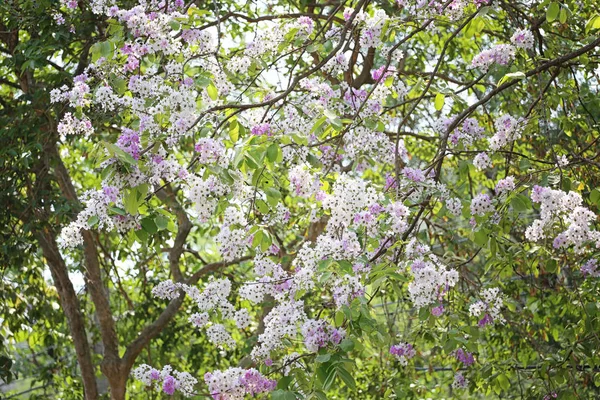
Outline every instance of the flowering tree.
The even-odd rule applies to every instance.
[[[86,398],[98,398],[97,372],[106,377],[112,399],[135,398],[143,392],[220,399],[270,396],[274,399],[475,397],[591,398],[600,390],[598,294],[600,231],[595,230],[600,205],[598,55],[600,20],[592,1],[518,2],[475,0],[371,2],[240,2],[64,0],[47,4],[43,21],[69,46],[47,50],[43,65],[11,63],[16,54],[27,54],[18,44],[35,38],[13,17],[29,7],[26,1],[8,5],[2,29],[8,84],[28,96],[46,76],[40,100],[47,108],[40,126],[42,146],[32,146],[28,166],[16,163],[24,148],[6,155],[12,176],[3,185],[30,199],[9,207],[7,238],[26,231],[50,270],[74,346]],[[68,268],[83,272],[86,292],[83,301],[75,292]],[[9,118],[15,92],[2,106]],[[102,346],[94,355],[89,342],[97,337]],[[52,67],[62,78],[48,79]]]

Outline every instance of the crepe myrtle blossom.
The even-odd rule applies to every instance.
[[[471,214],[478,216],[483,216],[487,213],[494,211],[494,207],[491,199],[488,194],[481,193],[475,196],[472,201],[470,206]]]
[[[153,386],[158,391],[162,390],[165,394],[172,395],[177,391],[181,393],[185,397],[192,397],[196,395],[194,387],[199,381],[187,372],[180,372],[175,370],[169,365],[165,365],[161,371],[159,371],[146,364],[142,364],[132,371],[134,378],[146,386]]]
[[[335,328],[323,320],[317,320],[309,319],[302,326],[301,331],[304,338],[304,343],[307,349],[312,352],[316,352],[320,348],[325,347],[329,344],[338,345],[346,334],[345,330],[341,328]]]
[[[425,174],[422,170],[415,168],[405,167],[402,171],[403,174],[407,179],[417,183],[420,183],[425,182],[426,178]]]
[[[499,288],[489,288],[482,291],[480,295],[481,300],[479,300],[469,307],[469,312],[471,316],[477,317],[481,317],[478,322],[478,326],[482,328],[495,322],[505,323],[504,317],[500,314],[503,303],[503,299],[502,294]]]
[[[599,267],[597,259],[590,259],[581,266],[580,270],[582,274],[586,277],[600,278],[600,270],[597,268]]]
[[[456,198],[449,198],[445,203],[447,208],[450,212],[452,215],[457,216],[461,215],[462,211],[462,203],[460,199]]]
[[[270,392],[274,390],[277,382],[264,377],[260,372],[255,369],[230,368],[224,371],[216,370],[205,374],[204,379],[212,398],[216,400],[243,400],[247,395],[252,396],[262,393]]]
[[[507,193],[514,190],[515,188],[515,180],[513,176],[509,176],[499,181],[498,182],[495,187],[495,190],[498,195]]]
[[[507,65],[514,59],[516,50],[515,46],[506,44],[499,44],[490,49],[483,51],[473,58],[471,65],[472,67],[487,71],[494,63],[502,65]]]
[[[494,124],[496,132],[489,140],[490,149],[497,151],[520,138],[524,127],[524,119],[520,118],[518,119],[506,114],[497,119]]]
[[[417,354],[412,344],[406,342],[402,342],[391,346],[389,352],[399,361],[401,365],[406,366],[408,362],[408,360],[413,358]]]
[[[535,185],[531,194],[532,202],[540,204],[540,217],[534,221],[525,231],[525,237],[531,241],[538,241],[549,237],[553,239],[552,246],[557,249],[573,246],[576,252],[581,252],[587,243],[593,243],[596,247],[600,247],[600,232],[591,229],[591,224],[597,220],[597,215],[584,206],[582,196],[573,191],[565,192]]]
[[[477,140],[482,138],[485,131],[485,129],[479,125],[479,122],[474,118],[466,118],[458,129],[455,129],[449,136],[449,142],[455,146],[462,142],[466,146],[470,146]],[[438,121],[439,129],[445,131],[452,120],[450,118]]]
[[[484,170],[489,168],[493,165],[489,156],[486,152],[481,152],[476,155],[473,160],[473,164],[477,170]]]
[[[417,244],[416,240],[411,240],[407,246],[406,255],[407,260],[402,264],[411,274],[413,279],[408,286],[409,296],[415,307],[423,307],[437,303],[440,304],[442,299],[449,289],[455,286],[458,281],[458,272],[453,269],[448,269],[435,254],[431,253],[429,246],[422,244]],[[443,308],[438,308],[435,312],[441,315],[443,312]],[[414,248],[419,249],[415,254]]]
[[[532,32],[529,30],[522,29],[515,32],[511,38],[511,42],[515,47],[524,49],[528,50],[533,48],[534,44],[534,38]]]
[[[461,372],[457,372],[454,377],[454,382],[453,380],[452,387],[455,389],[462,389],[466,388],[469,384],[469,380],[464,377],[464,376]]]
[[[419,168],[433,153],[434,140],[418,152],[419,134],[406,142],[391,135],[402,119],[398,105],[409,90],[396,74],[401,52],[395,49],[404,20],[372,5],[343,11],[343,21],[323,21],[306,17],[269,21],[268,29],[258,28],[252,43],[231,44],[200,27],[207,16],[189,2],[148,0],[129,10],[113,6],[113,1],[91,0],[91,7],[125,27],[118,35],[103,39],[116,48],[90,65],[72,84],[50,92],[51,101],[68,107],[57,127],[63,141],[86,140],[98,130],[106,140],[115,130],[100,189],[82,195],[85,206],[74,221],[63,229],[61,247],[70,248],[83,244],[83,231],[98,228],[153,235],[141,225],[172,206],[153,197],[167,184],[184,189],[172,199],[182,202],[180,211],[189,212],[193,230],[182,252],[198,247],[219,265],[236,264],[241,257],[249,262],[214,274],[235,279],[206,277],[197,286],[165,279],[151,290],[164,306],[186,295],[190,299],[188,321],[192,330],[201,330],[213,345],[237,350],[234,338],[251,336],[254,312],[269,304],[251,353],[252,362],[285,375],[301,365],[299,351],[311,353],[335,349],[355,328],[333,326],[329,319],[338,309],[355,306],[372,307],[362,296],[376,279],[403,279],[397,288],[407,294],[412,305],[443,319],[454,306],[448,292],[458,285],[459,272],[446,264],[454,249],[434,254],[429,246],[414,239],[436,241],[436,234],[429,236],[423,220],[443,233],[446,218],[456,225],[456,237],[496,210],[490,193],[477,194],[470,203],[470,214],[461,219],[469,190],[454,177],[450,152],[441,154],[439,177]],[[535,241],[548,238],[556,249],[600,244],[600,235],[594,230],[595,214],[585,207],[580,194],[535,186],[531,197],[540,207],[540,215],[527,230],[526,237]],[[493,152],[509,146],[523,135],[525,120],[499,111],[511,107],[493,101],[494,135],[488,138],[479,122],[485,120],[454,105],[461,122],[448,137],[448,144],[479,152],[472,162],[479,171],[491,169]],[[239,399],[273,391],[277,383],[254,369],[231,368],[203,375],[210,396],[216,400]],[[198,396],[196,379],[167,365],[161,371],[143,363],[132,373],[143,384],[169,395]],[[436,33],[437,12],[458,20],[467,9],[489,4],[489,0],[418,1],[397,0],[405,14],[434,15],[430,28]],[[286,55],[291,48],[322,62],[324,75],[302,63],[293,72],[307,76],[288,87],[268,86],[260,70],[278,56],[276,68],[293,68]],[[486,71],[494,65],[509,65],[519,49],[533,49],[534,39],[530,30],[518,30],[507,44],[499,44],[476,55],[471,66]],[[502,322],[503,297],[498,287],[483,290],[468,310],[481,327]],[[376,63],[364,85],[347,83],[366,58],[354,60],[351,49],[354,38],[364,53],[376,48]],[[149,239],[156,248],[176,248],[181,233],[163,228]],[[412,343],[393,344],[388,351],[404,366],[417,354]],[[494,194],[503,199],[515,188],[518,177],[508,176],[496,182]],[[596,258],[581,264],[581,273],[588,278],[600,277]],[[474,355],[461,347],[453,355],[465,368],[474,364]],[[455,119],[444,117],[434,127],[443,139]],[[61,13],[77,12],[78,1],[61,0]],[[187,277],[199,270],[186,255],[181,255]],[[466,376],[455,374],[453,388],[468,387]],[[473,190],[491,189],[493,183],[474,181]],[[260,232],[274,243],[252,245]],[[282,149],[283,162],[273,162],[272,149]],[[440,219],[433,203],[438,200],[447,206]],[[125,198],[144,204],[130,213]],[[326,62],[320,41],[325,49],[337,49]],[[320,27],[340,22],[339,27],[322,33]],[[569,167],[564,155],[557,161],[560,167]],[[55,22],[64,25],[67,19],[57,13]],[[314,310],[324,303],[327,308],[322,314]],[[500,213],[480,224],[496,221]],[[252,302],[252,313],[242,306]],[[234,335],[231,329],[248,330]],[[155,277],[168,275],[168,268]]]
[[[457,360],[467,367],[473,364],[474,363],[474,359],[473,354],[466,351],[461,348],[460,348],[456,350],[454,354]]]

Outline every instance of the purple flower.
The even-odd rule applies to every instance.
[[[405,167],[402,171],[403,175],[408,179],[414,182],[424,182],[426,179],[424,172],[422,170],[414,168]]]
[[[562,234],[557,235],[553,242],[553,247],[556,249],[558,249],[566,246],[567,244],[567,238],[565,234],[564,233],[560,233]]]
[[[595,259],[590,259],[582,266],[580,270],[584,276],[599,277],[600,277],[600,272],[598,269],[598,261]]]
[[[113,186],[106,186],[104,187],[103,188],[103,192],[105,196],[107,205],[110,202],[116,202],[117,198],[119,192],[117,188]]]
[[[141,151],[140,142],[140,138],[138,133],[128,128],[124,128],[122,133],[119,137],[117,141],[117,146],[119,147],[124,151],[128,153],[135,159],[139,159]]]
[[[174,393],[176,388],[177,382],[173,376],[169,375],[168,375],[164,378],[163,383],[163,390],[166,394],[171,395],[175,394]]]
[[[478,321],[478,326],[481,328],[485,327],[486,325],[494,323],[493,322],[493,320],[490,315],[486,313],[482,319]]]
[[[159,380],[160,378],[160,372],[157,370],[153,368],[152,369],[150,372],[150,379],[153,380]]]
[[[272,134],[271,127],[269,123],[264,123],[256,125],[255,126],[251,128],[251,133],[258,136],[259,135],[263,135],[272,136]]]
[[[330,341],[336,345],[340,343],[343,338],[343,336],[341,332],[337,329],[333,329],[330,335]]]
[[[458,361],[462,363],[466,366],[471,366],[474,362],[474,358],[472,354],[472,353],[467,352],[460,348],[455,352],[455,356]]]
[[[398,357],[404,357],[408,359],[413,358],[416,353],[412,344],[408,343],[399,343],[399,344],[391,346],[390,349],[390,353]]]
[[[275,389],[276,384],[276,380],[270,380],[261,375],[257,370],[253,369],[248,369],[240,378],[240,384],[245,387],[247,393],[253,396],[256,394],[264,392],[269,392]]]
[[[444,308],[442,304],[438,305],[440,306],[434,307],[431,311],[432,315],[433,315],[437,317],[441,316],[444,312]]]

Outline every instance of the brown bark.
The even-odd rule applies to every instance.
[[[82,231],[85,265],[84,274],[89,291],[96,310],[102,342],[104,346],[104,356],[100,368],[109,381],[112,399],[123,399],[125,394],[125,385],[129,371],[123,373],[123,363],[119,356],[118,341],[115,324],[110,308],[108,290],[103,283],[96,240],[92,232],[88,231]],[[48,149],[51,159],[50,163],[53,168],[61,191],[66,198],[74,203],[79,204],[76,192],[67,169],[62,161],[55,144],[53,142]]]
[[[79,301],[68,275],[68,271],[65,263],[60,253],[53,234],[47,230],[36,232],[36,236],[41,247],[45,258],[50,269],[54,283],[58,293],[62,308],[66,316],[70,332],[74,342],[77,359],[80,367],[86,400],[98,399],[98,394],[94,367],[92,363],[90,349],[86,333],[83,317],[80,308]]]

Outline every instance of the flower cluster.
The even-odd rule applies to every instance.
[[[600,271],[598,268],[598,260],[596,259],[590,259],[585,264],[581,266],[580,270],[584,276],[588,276],[596,278],[600,278]]]
[[[264,377],[260,372],[255,369],[230,368],[224,371],[213,371],[204,375],[204,379],[208,387],[210,395],[216,400],[243,400],[246,395],[254,396],[260,393],[266,393],[274,390],[277,382]]]
[[[437,256],[433,254],[428,246],[418,243],[413,239],[407,247],[406,254],[407,259],[404,264],[412,274],[413,278],[408,287],[410,298],[414,305],[419,308],[437,303],[441,304],[441,300],[451,287],[454,287],[458,280],[458,275],[457,271],[453,269],[449,269],[441,263]],[[444,311],[439,307],[437,311]]]
[[[509,176],[505,178],[498,181],[495,187],[495,190],[498,195],[502,194],[507,193],[514,190],[515,188],[515,181],[513,176]]]
[[[82,200],[86,205],[85,209],[78,214],[76,220],[72,222],[62,229],[60,236],[60,245],[64,248],[73,248],[83,243],[83,237],[82,230],[87,230],[95,228],[111,230],[117,227],[120,231],[132,228],[137,226],[136,219],[129,215],[115,215],[111,210],[111,205],[118,207],[123,205],[118,195],[119,191],[116,187],[106,185],[102,190],[90,191],[85,193]]]
[[[230,347],[235,347],[236,343],[223,324],[215,323],[208,325],[210,316],[208,313],[218,311],[222,318],[226,320],[234,320],[239,329],[247,327],[250,322],[250,318],[247,310],[241,309],[236,311],[235,308],[227,299],[231,291],[231,282],[225,278],[216,280],[212,276],[202,292],[195,286],[188,285],[184,283],[175,283],[170,280],[163,281],[153,288],[152,292],[155,297],[172,300],[178,298],[181,292],[185,293],[194,301],[201,312],[192,314],[188,319],[191,324],[198,328],[206,328],[206,332],[210,342],[218,346],[222,345],[226,345]]]
[[[523,119],[516,119],[509,115],[504,115],[497,119],[494,124],[496,132],[489,140],[490,148],[495,151],[500,149],[505,146],[520,138],[523,128],[524,123]]]
[[[224,157],[225,153],[225,148],[221,141],[215,139],[209,138],[201,138],[195,146],[195,151],[199,153],[198,157],[198,161],[202,164],[218,163],[222,167],[226,167],[229,161]]]
[[[406,366],[409,359],[413,358],[417,354],[412,344],[404,342],[394,345],[390,346],[390,354],[394,355],[399,361],[401,365]]]
[[[482,138],[485,131],[484,128],[479,125],[478,121],[474,118],[466,118],[463,122],[461,126],[449,135],[449,142],[455,146],[462,142],[463,142],[465,146],[470,146],[477,140]],[[445,131],[447,127],[443,128],[445,124],[449,124],[452,120],[447,118],[445,121],[440,121],[441,126],[440,128]]]
[[[483,316],[478,322],[478,326],[482,328],[496,321],[502,323],[505,321],[501,313],[501,309],[503,305],[503,299],[499,288],[491,288],[481,291],[481,299],[476,302],[469,307],[469,312],[471,316],[478,317]]]
[[[524,49],[528,50],[533,48],[534,44],[534,39],[533,35],[531,31],[522,29],[515,32],[511,38],[511,42],[515,47]]]
[[[295,337],[298,329],[298,325],[307,319],[306,315],[303,309],[304,305],[303,301],[288,300],[280,303],[272,309],[264,319],[264,332],[259,335],[258,339],[259,345],[252,350],[252,357],[256,360],[264,360],[270,358],[270,353],[275,350],[282,348],[284,345],[283,340],[287,337]]]
[[[527,229],[525,233],[526,238],[531,241],[538,241],[546,238],[550,233],[554,234],[553,247],[557,249],[572,246],[579,252],[586,243],[591,241],[600,244],[600,232],[589,229],[591,224],[598,217],[591,211],[582,205],[583,201],[579,194],[572,191],[568,193],[558,190],[542,187],[535,185],[532,191],[531,198],[533,202],[540,203],[540,218],[535,220]]]
[[[466,351],[461,348],[459,348],[454,353],[457,360],[462,363],[466,368],[474,363],[474,359],[473,354]]]
[[[516,50],[514,46],[506,44],[495,45],[492,49],[485,50],[478,54],[472,61],[472,66],[487,71],[492,64],[496,63],[502,65],[507,65],[514,59]]]
[[[132,374],[136,380],[140,381],[146,386],[153,386],[158,390],[162,390],[165,394],[172,395],[177,391],[181,392],[182,395],[186,397],[191,397],[195,395],[194,387],[198,381],[187,372],[180,372],[175,370],[169,365],[164,366],[162,370],[160,371],[145,364],[143,364],[132,371]]]
[[[471,213],[472,215],[483,216],[488,213],[492,212],[495,210],[491,200],[490,195],[483,193],[477,195],[472,199],[470,207]]]
[[[492,166],[492,162],[489,156],[486,152],[481,152],[476,155],[473,160],[473,164],[477,170],[484,170],[489,168]]]
[[[346,334],[344,329],[340,328],[335,328],[323,320],[308,319],[301,327],[301,331],[304,338],[304,344],[308,351],[315,352],[320,348],[325,347],[330,343],[335,345],[339,344]]]
[[[452,387],[455,389],[462,389],[466,388],[469,384],[469,380],[465,378],[463,374],[459,372],[457,372],[454,377],[454,382],[453,380]]]

